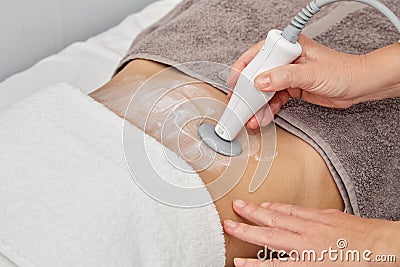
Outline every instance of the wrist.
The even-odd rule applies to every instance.
[[[366,88],[370,86],[370,82],[365,78],[368,77],[370,71],[368,61],[369,61],[368,56],[363,54],[364,55],[351,55],[351,66],[352,66],[350,70],[351,74],[351,82],[348,91],[348,97],[354,101],[354,104],[360,102],[358,99],[362,98],[366,92]]]
[[[356,102],[360,102],[370,100],[376,100],[380,99],[400,96],[400,44],[394,44],[389,46],[376,50],[368,54],[359,56],[359,63],[356,67],[360,68],[360,71],[355,71],[358,75],[355,81],[357,89],[355,93]]]
[[[391,241],[393,244],[393,251],[396,256],[396,266],[400,267],[400,228],[400,221],[395,221],[397,222],[393,222],[393,228],[395,235],[394,233],[391,237],[392,240]],[[400,40],[399,43],[400,45]]]
[[[395,258],[394,262],[387,262],[388,266],[400,266],[400,240],[399,236],[400,230],[400,222],[397,222],[381,220],[374,232],[375,240],[372,249],[373,254],[376,256],[378,255],[387,257],[394,256]]]
[[[398,222],[390,222],[391,226],[391,233],[389,239],[389,251],[388,249],[389,254],[394,255],[395,255],[395,261],[393,266],[397,266],[400,267],[400,221],[396,221]]]

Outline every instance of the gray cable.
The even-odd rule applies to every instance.
[[[329,4],[340,1],[350,1],[348,0],[314,0],[299,12],[287,27],[283,30],[282,36],[289,41],[293,43],[296,43],[301,32],[307,23],[313,16],[319,12],[322,7]],[[400,33],[400,19],[386,6],[382,3],[377,0],[351,0],[369,5],[373,7],[379,11],[390,20]]]

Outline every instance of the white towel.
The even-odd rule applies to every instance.
[[[212,204],[197,208],[178,208],[159,203],[141,191],[132,178],[125,163],[122,140],[123,120],[79,90],[66,84],[57,84],[41,90],[19,103],[0,113],[0,253],[19,266],[223,266],[225,261],[224,238],[217,211]],[[174,181],[183,181],[187,185],[197,186],[202,183],[198,175],[180,171],[168,164],[163,153],[153,155],[155,167],[170,175]],[[152,151],[161,151],[161,145],[151,138],[146,136],[146,145]],[[144,133],[129,124],[129,132],[140,141]],[[141,156],[147,153],[138,145],[136,154]],[[211,199],[203,186],[204,193]]]

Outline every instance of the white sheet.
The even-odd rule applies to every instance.
[[[1,110],[22,99],[31,93],[45,86],[58,82],[67,82],[83,90],[88,93],[96,89],[109,80],[117,64],[129,47],[134,38],[144,29],[158,20],[176,6],[182,0],[161,0],[150,5],[138,13],[129,16],[117,26],[103,33],[89,39],[85,42],[78,42],[73,44],[66,48],[58,54],[46,58],[27,70],[12,76],[0,84],[0,110]],[[18,60],[18,55],[15,55],[15,60]]]
[[[127,144],[123,145],[122,138],[123,120],[77,89],[65,84],[58,84],[37,92],[0,114],[0,252],[18,266],[83,266],[87,267],[114,266],[223,266],[225,259],[224,237],[218,214],[208,193],[196,172],[181,171],[189,168],[183,159],[170,151],[168,155],[177,166],[172,166],[166,158],[160,143],[130,124],[126,124]],[[187,188],[200,187],[199,194],[191,194],[185,198],[180,193],[179,198],[187,201],[200,200],[211,204],[196,208],[175,208],[155,200],[142,191],[132,178],[125,161],[124,150],[141,156],[136,159],[140,163],[130,165],[132,172],[148,180],[155,179],[156,185],[160,185],[160,176],[155,174],[143,163],[147,153],[151,156],[151,163],[163,178],[174,184]],[[178,197],[169,193],[168,197]],[[141,145],[145,139],[146,146]]]

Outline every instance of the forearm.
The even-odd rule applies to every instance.
[[[359,102],[369,100],[374,100],[386,98],[396,97],[400,96],[400,44],[394,44],[389,46],[376,50],[364,56],[359,57],[362,59],[363,70],[357,82],[361,85],[358,88]]]
[[[393,262],[386,262],[387,266],[400,266],[400,226],[400,221],[384,221],[378,229],[379,237],[380,237],[376,243],[377,247],[373,249],[374,254],[388,257],[391,256],[396,256],[390,260]]]
[[[393,222],[393,229],[395,234],[393,234],[391,235],[392,239],[391,246],[392,246],[392,250],[394,253],[396,257],[396,261],[395,259],[396,265],[394,265],[400,267],[400,227],[400,221],[395,221],[397,222]]]

